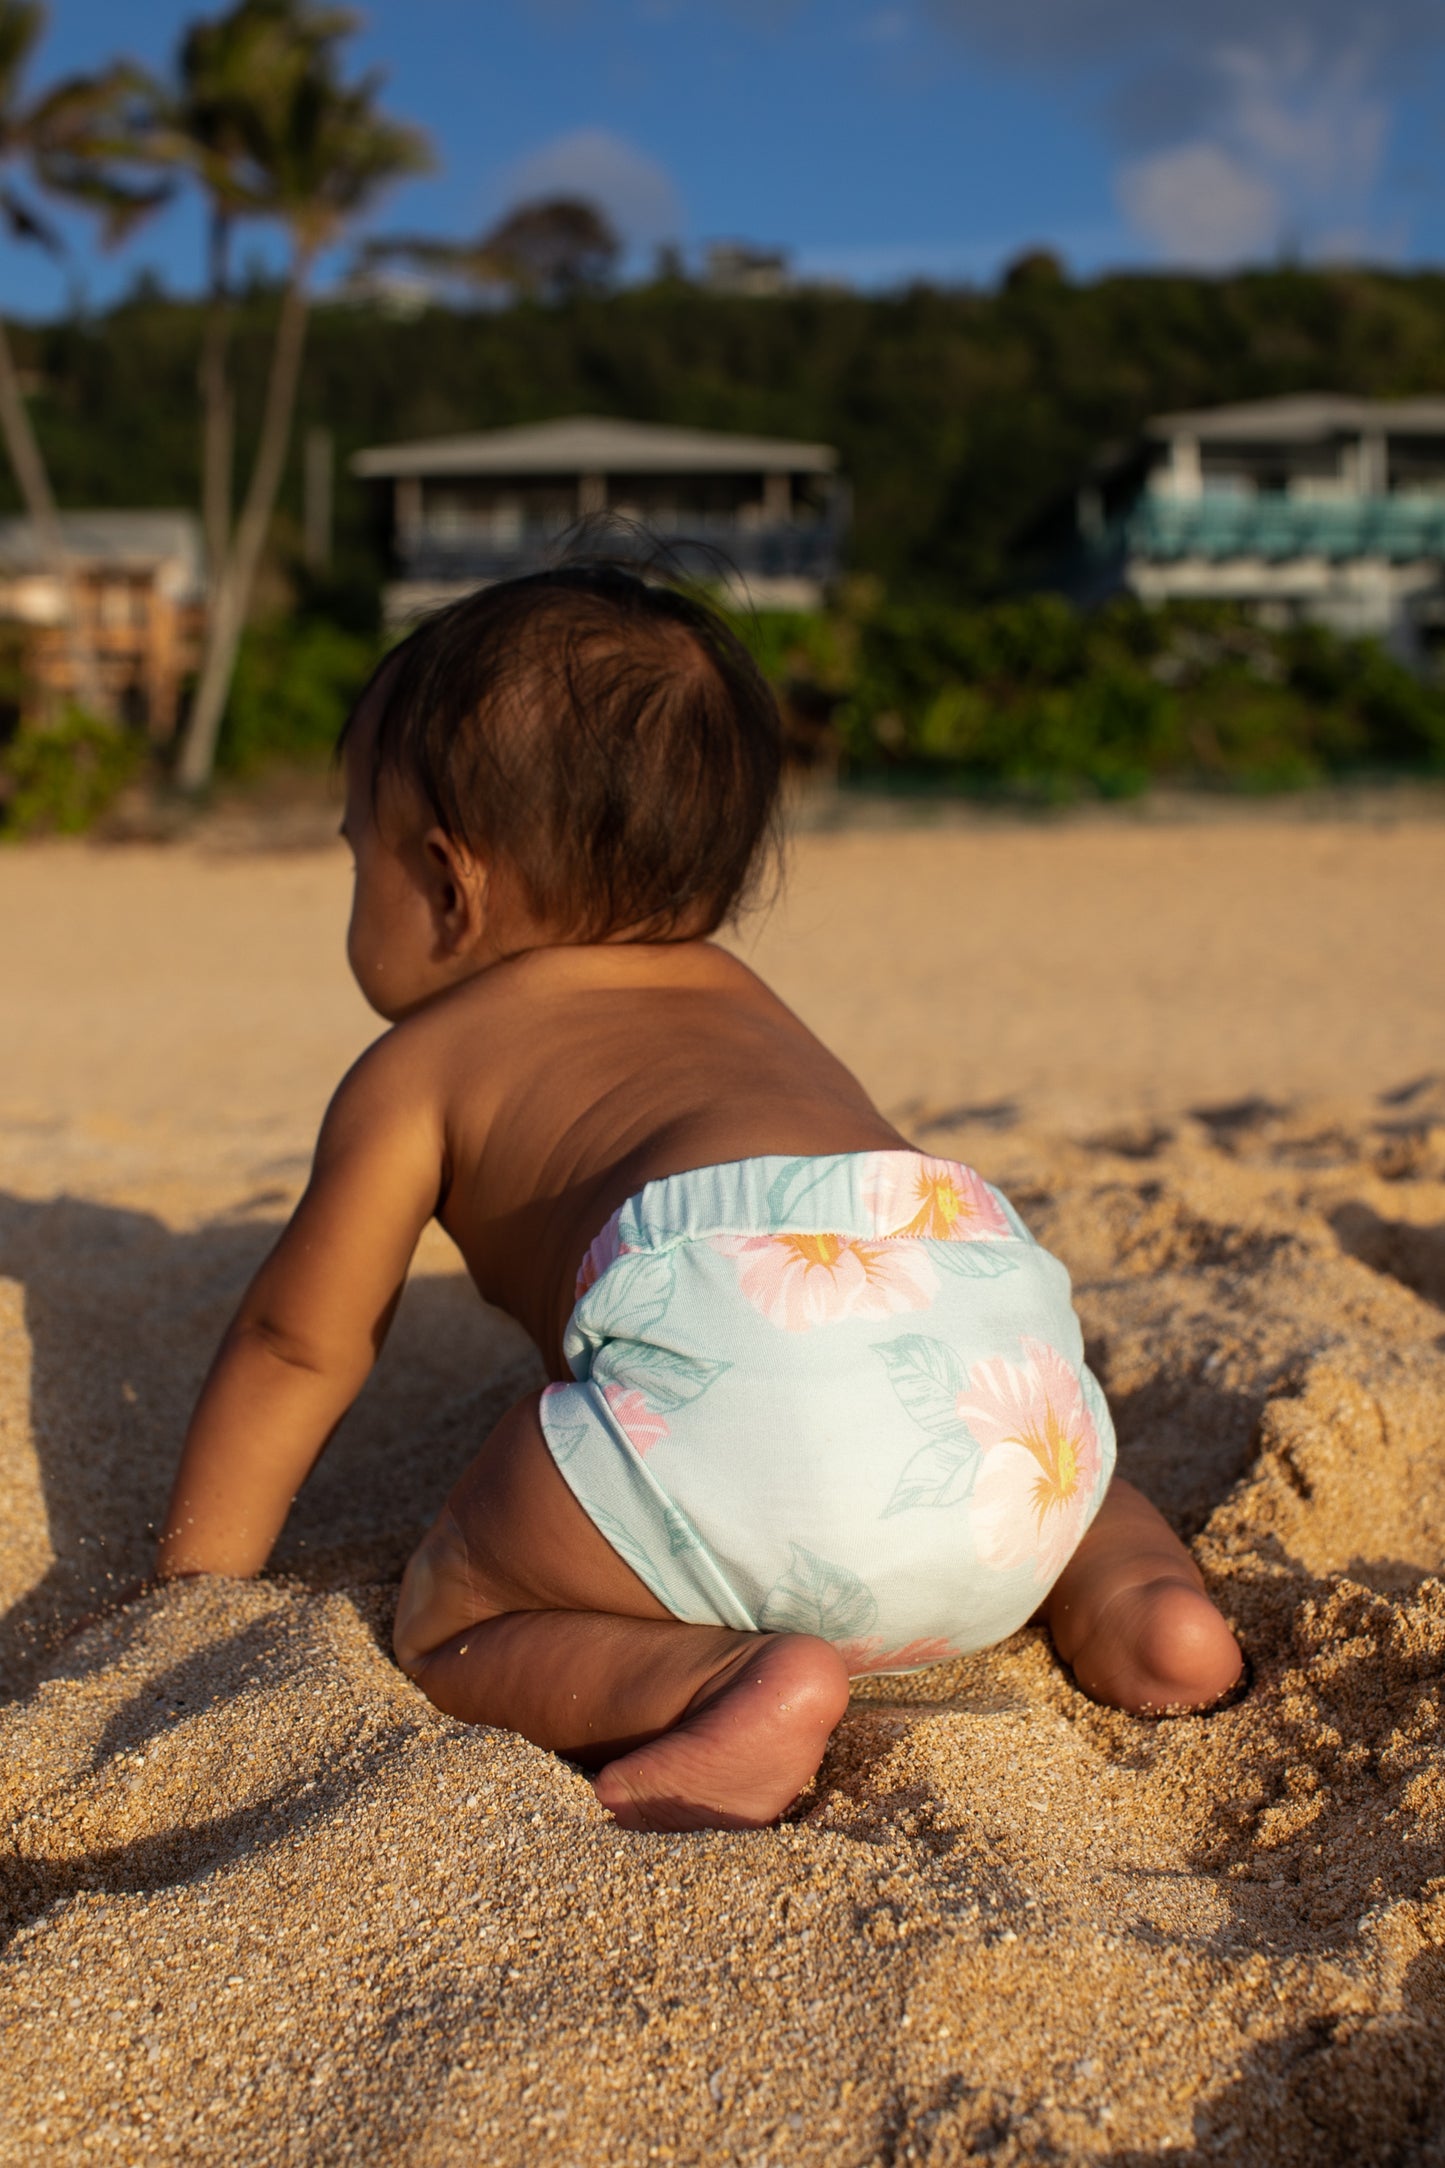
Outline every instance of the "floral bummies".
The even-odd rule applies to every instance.
[[[541,1398],[542,1427],[556,1464],[592,1521],[678,1619],[754,1630],[811,1632],[837,1645],[853,1672],[909,1670],[1003,1640],[1029,1618],[1068,1560],[1100,1504],[1114,1460],[1114,1434],[1102,1393],[1087,1368],[1065,1268],[1034,1241],[1005,1199],[965,1166],[900,1150],[809,1159],[764,1158],[705,1168],[653,1182],[616,1212],[587,1255],[563,1345],[575,1382],[549,1386]]]

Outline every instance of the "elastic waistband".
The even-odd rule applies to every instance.
[[[1007,1200],[969,1167],[906,1149],[808,1158],[761,1157],[699,1168],[651,1182],[619,1208],[593,1250],[657,1250],[718,1235],[831,1234],[859,1239],[964,1240],[1032,1239]]]

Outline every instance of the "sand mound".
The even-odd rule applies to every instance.
[[[192,1585],[146,1597],[43,1656],[43,1641],[84,1602],[100,1535],[115,1571],[131,1570],[182,1399],[165,1380],[190,1366],[266,1232],[240,1219],[177,1234],[142,1214],[79,1204],[11,1205],[2,1266],[26,1292],[8,1311],[1,1381],[12,1516],[28,1537],[12,1555],[8,1655],[43,1675],[3,1724],[8,2104],[2,2157],[488,2160],[1146,2160],[1180,2149],[1218,2160],[1445,2160],[1445,1773],[1441,1773],[1445,1515],[1445,1086],[1425,1083],[1373,1107],[1233,1108],[1072,1141],[1015,1128],[927,1139],[992,1164],[1075,1271],[1092,1349],[1117,1411],[1124,1463],[1191,1536],[1254,1666],[1250,1695],[1214,1718],[1148,1726],[1084,1702],[1035,1631],[972,1661],[862,1689],[796,1822],[772,1835],[632,1838],[610,1827],[575,1771],[525,1744],[438,1717],[385,1657],[390,1574],[485,1407],[467,1383],[490,1364],[499,1398],[520,1381],[519,1354],[443,1274],[417,1281],[395,1363],[288,1541],[302,1579]],[[382,1451],[424,1366],[435,1408],[438,1365],[456,1384],[402,1488]],[[22,1510],[26,1460],[45,1466],[46,1515]]]
[[[970,1661],[860,1688],[812,1792],[775,1833],[641,1838],[616,1831],[574,1769],[506,1735],[462,1728],[432,1711],[385,1653],[396,1571],[480,1427],[534,1372],[520,1335],[477,1305],[440,1240],[426,1245],[385,1363],[299,1505],[271,1580],[154,1592],[62,1638],[111,1588],[141,1572],[190,1398],[229,1307],[297,1188],[314,1104],[360,1020],[341,1007],[293,1073],[259,1033],[267,940],[303,989],[335,969],[326,949],[303,971],[297,925],[332,909],[332,875],[308,861],[245,875],[277,908],[196,994],[193,1049],[156,992],[106,1016],[118,1067],[35,1001],[0,1124],[0,1657],[12,1698],[0,1714],[0,2160],[491,2163],[1027,2161],[1445,2164],[1445,1505],[1445,1079],[1327,1102],[1235,1046],[1233,1077],[1271,1075],[1288,1104],[1161,1095],[1145,1035],[1104,1119],[1005,1094],[967,1058],[979,983],[955,1011],[955,1094],[918,1079],[910,1115],[921,1143],[969,1158],[1000,1180],[1074,1272],[1092,1355],[1116,1409],[1123,1464],[1188,1536],[1251,1657],[1250,1693],[1213,1717],[1148,1725],[1085,1702],[1035,1630]],[[139,873],[182,919],[197,970],[227,873]],[[843,838],[838,890],[805,866],[802,902],[854,910],[860,841]],[[1059,1029],[1058,1097],[1089,1002]],[[818,907],[812,955],[837,952],[839,918]],[[840,977],[834,1035],[846,1046],[854,980]],[[128,888],[113,917],[131,939],[146,922]]]

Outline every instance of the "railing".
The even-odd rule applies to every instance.
[[[1337,560],[1371,557],[1399,562],[1445,556],[1445,500],[1386,495],[1333,502],[1297,499],[1279,492],[1252,496],[1207,496],[1188,501],[1148,495],[1094,543],[1092,553],[1165,561],[1188,557],[1218,560],[1243,556],[1277,560],[1306,556]]]
[[[726,517],[653,519],[632,529],[624,525],[602,528],[597,543],[603,554],[643,561],[659,547],[680,571],[704,578],[725,578],[731,570],[747,578],[799,578],[825,583],[839,573],[844,529],[837,520],[746,527]],[[399,547],[399,568],[404,578],[423,581],[494,580],[510,577],[556,562],[564,550],[568,526],[537,523],[504,540],[484,534],[440,534],[426,529]]]

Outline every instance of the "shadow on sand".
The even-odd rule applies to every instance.
[[[35,1204],[0,1192],[0,1276],[19,1283],[29,1358],[29,1408],[0,1409],[29,1446],[12,1447],[10,1552],[22,1587],[26,1521],[33,1525],[37,1578],[0,1617],[0,1683],[8,1695],[25,1691],[57,1638],[150,1570],[154,1528],[162,1512],[191,1406],[226,1322],[279,1228],[275,1219],[227,1218],[178,1234],[149,1214],[67,1198]],[[383,1360],[300,1497],[274,1556],[275,1568],[315,1584],[394,1577],[486,1427],[539,1373],[520,1329],[480,1303],[464,1274],[416,1275],[409,1284]]]

